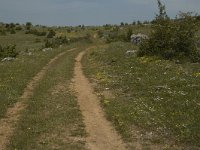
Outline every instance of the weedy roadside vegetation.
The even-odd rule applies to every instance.
[[[126,42],[115,42],[118,41],[126,41],[120,39],[107,37],[112,40],[105,47],[90,51],[83,61],[86,75],[90,77],[93,82],[97,82],[96,91],[101,96],[102,106],[106,112],[108,119],[112,121],[116,128],[121,134],[124,140],[130,143],[130,148],[135,148],[133,143],[138,140],[142,144],[143,148],[151,148],[154,144],[163,149],[192,149],[199,148],[200,130],[200,119],[199,115],[200,111],[200,71],[199,62],[200,58],[199,45],[199,21],[198,16],[194,16],[190,13],[181,13],[177,18],[173,20],[168,17],[165,10],[165,6],[158,0],[159,13],[151,25],[145,26],[140,26],[140,29],[147,27],[142,33],[149,35],[148,39],[143,41],[140,45],[132,45]],[[115,97],[106,98],[104,94],[106,90],[111,91]],[[138,51],[137,54],[127,54],[126,52],[131,50]],[[103,36],[105,32],[99,31],[99,35]],[[125,35],[132,32],[126,29]],[[118,28],[118,35],[122,31]]]
[[[200,119],[199,115],[200,111],[200,84],[200,69],[199,64],[192,63],[178,64],[172,61],[159,59],[159,57],[149,57],[151,56],[138,57],[126,54],[127,49],[137,49],[137,47],[127,43],[119,42],[115,43],[112,43],[106,47],[90,51],[83,61],[85,72],[93,81],[98,83],[97,91],[101,96],[104,91],[108,90],[113,93],[115,98],[109,98],[101,97],[102,105],[106,112],[108,119],[112,121],[116,128],[122,135],[125,141],[133,143],[135,139],[139,138],[145,148],[153,144],[151,143],[164,145],[169,148],[174,148],[173,146],[177,144],[187,148],[194,146],[200,147],[199,143],[200,127],[199,129]],[[136,131],[139,137],[135,137]],[[136,125],[137,130],[133,129]]]

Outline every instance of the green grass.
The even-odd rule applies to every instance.
[[[100,93],[108,89],[115,95],[115,98],[106,99],[102,95],[102,105],[106,112],[108,119],[112,121],[116,128],[121,134],[124,140],[128,142],[132,142],[136,139],[134,135],[136,131],[133,130],[135,125],[139,131],[138,135],[146,147],[150,144],[155,143],[164,145],[169,143],[181,145],[184,147],[195,146],[200,147],[200,115],[199,117],[200,111],[200,69],[199,64],[192,64],[188,63],[182,64],[176,64],[171,61],[160,60],[154,57],[146,57],[138,58],[132,55],[126,55],[126,51],[130,49],[136,49],[138,48],[128,44],[119,42],[117,43],[113,43],[106,47],[90,51],[83,62],[84,63],[85,73],[92,79],[98,82],[97,91]]]
[[[81,149],[85,149],[84,146],[85,142],[82,138],[86,136],[86,133],[84,129],[84,125],[82,121],[82,116],[76,101],[76,97],[74,96],[73,92],[70,92],[69,87],[70,81],[73,74],[74,59],[77,54],[82,49],[70,52],[69,52],[56,61],[47,72],[43,80],[42,80],[34,91],[34,95],[27,103],[28,107],[22,114],[22,118],[17,126],[13,136],[8,146],[8,149],[13,150],[13,149],[22,150],[32,149],[43,150],[60,149],[58,150],[74,149],[72,150]]]
[[[15,44],[16,46],[17,51],[19,52],[24,51],[28,49],[31,49],[36,51],[40,49],[44,44],[44,41],[45,37],[41,37],[29,34],[25,34],[25,31],[21,30],[23,31],[17,31],[16,34],[8,34],[5,36],[0,36],[0,44],[3,46],[12,45],[10,44]],[[40,42],[36,42],[36,39],[40,39]]]
[[[7,108],[11,107],[18,101],[20,96],[22,95],[23,91],[27,84],[32,78],[38,72],[42,69],[42,67],[46,65],[50,59],[56,56],[56,55],[64,50],[66,45],[63,46],[63,48],[57,48],[52,51],[47,52],[43,52],[39,49],[44,45],[44,37],[40,37],[23,33],[26,31],[17,31],[17,33],[15,34],[8,34],[5,36],[0,36],[0,44],[4,46],[12,44],[16,44],[16,48],[19,53],[19,54],[15,60],[10,62],[1,62],[0,60],[0,118],[4,117],[5,114],[7,110]],[[75,43],[74,43],[67,46],[69,49],[73,47],[75,47],[79,45],[83,45],[84,46],[86,44],[79,42]],[[36,37],[42,41],[38,43],[36,42],[35,41]],[[33,53],[29,57],[28,52],[29,52]]]
[[[63,51],[63,49],[54,49],[53,51],[45,52],[40,51],[38,50],[32,51],[32,55],[28,56],[25,52],[17,56],[17,57],[14,61],[8,62],[0,62],[0,115],[0,119],[4,116],[7,109],[7,108],[12,106],[18,100],[27,84],[34,75],[41,70],[44,65],[46,65],[49,60],[59,53]],[[37,49],[39,45],[35,45],[30,41],[34,41],[34,38],[28,38],[29,36],[19,34],[13,35],[11,36],[17,36],[15,37],[10,37],[10,35],[5,36],[4,39],[1,39],[1,43],[7,45],[6,41],[8,40],[11,44],[17,43],[19,39],[22,40],[18,47],[26,47],[27,45],[33,49]],[[24,49],[22,50],[18,49],[18,51],[23,51]]]

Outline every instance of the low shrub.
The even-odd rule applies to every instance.
[[[23,29],[21,26],[17,26],[15,29],[19,31]]]
[[[168,17],[165,10],[165,6],[161,4],[160,0],[158,0],[159,13],[156,17],[152,26],[152,31],[150,35],[149,39],[141,43],[139,52],[138,53],[139,56],[150,55],[154,55],[159,56],[165,59],[172,59],[189,60],[193,62],[200,62],[200,53],[197,48],[195,35],[197,31],[198,27],[198,22],[195,16],[192,16],[192,13],[181,13],[173,20]]]
[[[6,35],[6,31],[3,29],[1,30],[0,31],[0,35],[5,36]]]
[[[62,36],[58,37],[56,37],[51,39],[47,39],[45,43],[45,47],[47,48],[51,47],[52,48],[58,47],[60,45],[64,44],[68,44],[69,42],[69,41],[65,35],[64,37]]]
[[[13,29],[11,29],[10,32],[10,34],[16,34],[16,31]]]
[[[48,38],[53,38],[56,34],[56,32],[55,31],[51,29],[48,34],[47,37]]]
[[[3,48],[0,44],[0,58],[11,57],[15,57],[19,54],[18,53],[16,50],[16,45],[11,45],[4,47]]]

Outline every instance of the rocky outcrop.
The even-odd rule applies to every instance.
[[[147,39],[148,39],[148,36],[144,34],[139,33],[137,34],[132,34],[131,37],[131,42],[134,44],[139,44],[142,40]]]

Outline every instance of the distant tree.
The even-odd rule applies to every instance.
[[[136,25],[136,22],[134,21],[133,20],[132,25]]]
[[[10,24],[6,24],[5,26],[6,28],[10,28]]]
[[[128,23],[123,24],[126,26],[128,26]]]
[[[122,26],[124,26],[124,23],[122,22],[119,24]]]
[[[31,22],[27,22],[26,25],[26,29],[29,30],[31,29],[32,23]]]
[[[138,20],[137,23],[137,25],[141,25],[142,24],[141,21]]]
[[[150,22],[146,20],[142,23],[145,24],[149,24]]]
[[[15,26],[15,24],[14,23],[10,23],[10,28],[14,28]]]
[[[81,27],[82,31],[83,30],[85,29],[85,25],[83,24]]]

